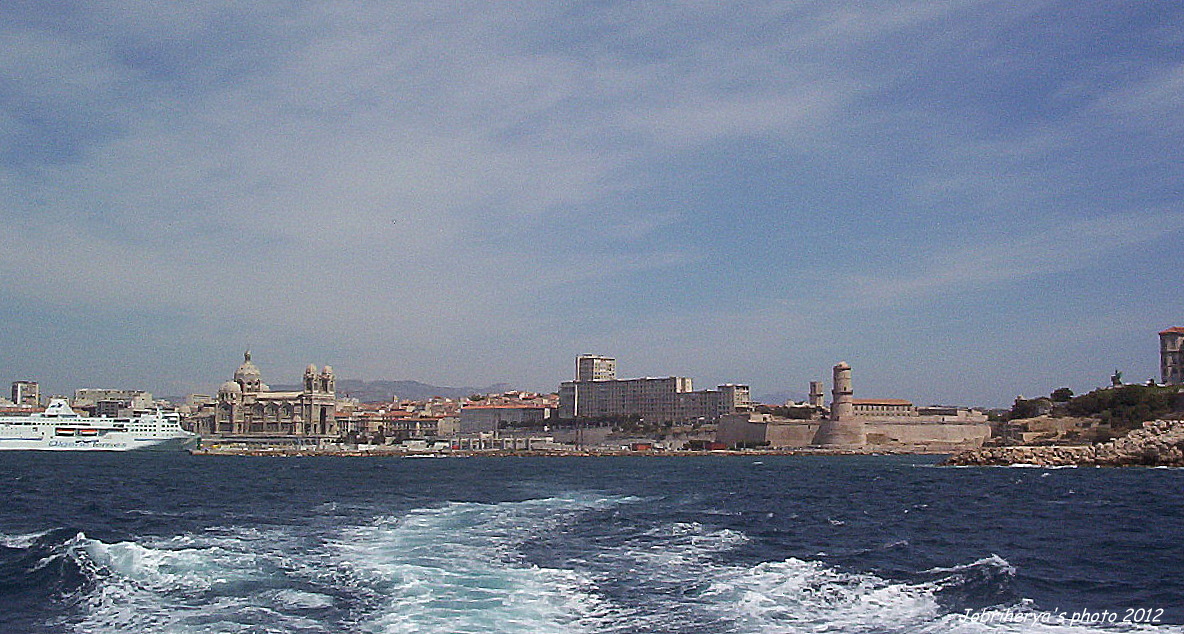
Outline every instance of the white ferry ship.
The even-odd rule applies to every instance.
[[[200,438],[195,434],[181,429],[179,414],[158,411],[129,418],[84,417],[72,410],[64,399],[52,399],[45,412],[13,416],[0,416],[0,450],[145,451],[179,451],[196,447]]]

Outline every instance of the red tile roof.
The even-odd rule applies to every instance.
[[[547,409],[546,407],[537,405],[497,404],[499,405],[466,405],[461,409]]]
[[[1158,333],[1161,335],[1168,334],[1184,334],[1184,327],[1172,327]]]

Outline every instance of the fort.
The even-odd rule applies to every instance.
[[[825,416],[812,419],[791,419],[770,414],[742,412],[721,417],[716,436],[717,441],[730,447],[747,446],[763,446],[772,449],[802,449],[811,448],[832,450],[941,453],[954,452],[980,447],[991,434],[986,415],[968,408],[938,407],[919,408],[907,401],[899,399],[854,399],[851,365],[841,362],[833,367],[831,407]],[[811,385],[811,405],[821,404],[820,386],[815,381]]]

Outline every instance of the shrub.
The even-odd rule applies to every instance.
[[[1024,399],[1017,397],[1007,417],[1008,420],[1024,418],[1030,418],[1048,413],[1051,409],[1052,405],[1050,399],[1044,397],[1033,399]]]
[[[1097,417],[1103,423],[1109,424],[1115,430],[1129,430],[1139,427],[1143,422],[1167,416],[1172,410],[1180,388],[1174,386],[1170,387],[1131,385],[1127,385],[1115,388],[1103,388],[1071,399],[1065,408],[1072,416]]]
[[[1073,392],[1070,388],[1062,387],[1053,391],[1050,396],[1051,400],[1056,403],[1061,403],[1068,402],[1073,396]]]

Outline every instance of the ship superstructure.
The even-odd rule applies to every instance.
[[[132,417],[116,418],[83,416],[73,410],[64,399],[52,399],[44,412],[15,416],[0,416],[0,450],[22,450],[177,451],[197,447],[199,436],[181,428],[179,414],[158,410]]]

